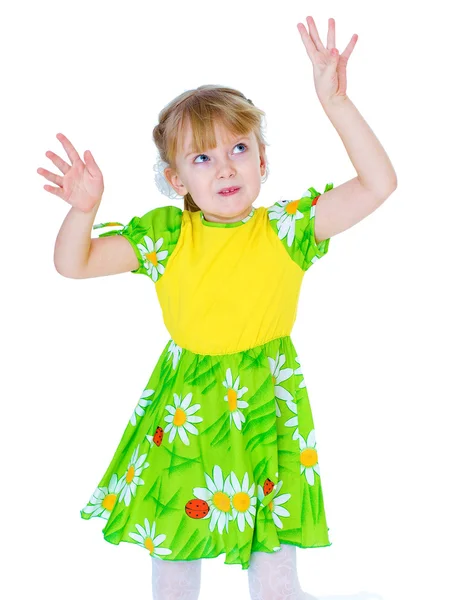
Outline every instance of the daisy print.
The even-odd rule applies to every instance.
[[[270,220],[278,220],[277,225],[278,237],[281,239],[286,238],[288,247],[292,246],[295,237],[296,221],[305,217],[298,209],[300,199],[298,200],[281,200],[277,202],[268,209],[269,217]]]
[[[164,238],[159,238],[154,244],[153,240],[148,236],[146,234],[143,239],[144,244],[136,244],[142,256],[144,262],[144,266],[149,276],[155,283],[158,279],[160,275],[164,274],[165,269],[164,265],[159,262],[165,260],[168,254],[168,250],[159,251],[164,242]]]
[[[255,486],[254,482],[249,487],[249,474],[245,473],[241,485],[235,473],[231,472],[230,477],[226,480],[224,488],[231,498],[232,513],[233,519],[237,521],[239,530],[243,532],[245,528],[245,520],[252,529],[254,525],[253,519],[256,514],[256,506],[257,498],[254,494]]]
[[[295,375],[299,375],[303,376],[302,367],[300,361],[300,360],[297,355],[295,358],[295,360],[299,365],[298,369],[295,369],[294,372]],[[299,386],[299,388],[302,388],[307,386],[305,385],[304,376]]]
[[[151,556],[156,557],[164,555],[169,555],[173,551],[167,548],[159,547],[166,538],[166,534],[155,535],[156,525],[155,520],[153,523],[151,528],[148,519],[144,518],[144,525],[138,524],[134,525],[139,533],[132,532],[128,534],[137,543],[148,550]]]
[[[179,360],[181,356],[182,352],[183,349],[179,346],[172,340],[171,340],[169,345],[168,347],[169,359],[171,354],[173,358],[173,365],[174,371],[176,368]]]
[[[240,409],[249,407],[248,403],[240,399],[249,389],[246,387],[239,388],[239,384],[240,376],[238,375],[234,383],[231,370],[229,367],[226,372],[226,379],[222,382],[227,391],[226,395],[224,397],[224,401],[228,403],[228,407],[230,411],[230,426],[233,421],[238,430],[242,430],[242,423],[245,422],[245,417]]]
[[[135,426],[137,422],[136,415],[140,417],[144,416],[144,409],[153,402],[150,400],[146,400],[154,393],[154,389],[147,389],[143,391],[138,403],[135,408],[130,419],[131,425]]]
[[[109,482],[108,486],[97,488],[91,497],[86,507],[80,511],[89,514],[90,512],[92,517],[101,517],[107,520],[108,519],[115,504],[118,496],[124,484],[119,482],[117,474],[113,474]]]
[[[139,453],[140,443],[133,453],[126,472],[121,478],[118,484],[122,486],[119,498],[120,502],[124,501],[125,505],[129,506],[132,498],[136,493],[138,485],[144,485],[144,481],[140,476],[143,470],[149,466],[149,463],[145,462],[148,454],[143,454],[139,457]]]
[[[225,490],[225,486],[228,486],[229,475],[224,483],[222,470],[219,465],[215,465],[213,469],[213,478],[205,473],[205,478],[207,486],[206,488],[195,487],[193,490],[195,497],[206,502],[209,506],[210,510],[205,518],[210,518],[209,530],[213,532],[216,526],[221,535],[225,528],[228,533],[228,522],[232,519],[231,504],[231,498]]]
[[[285,354],[279,355],[279,349],[275,359],[268,357],[269,364],[272,376],[274,387],[276,410],[277,417],[281,417],[281,411],[276,398],[286,402],[288,406],[293,412],[297,411],[296,405],[290,392],[280,385],[279,384],[289,379],[293,373],[293,369],[289,368],[281,369],[286,360]]]
[[[318,457],[315,434],[314,428],[308,435],[307,441],[299,434],[299,438],[301,470],[301,474],[305,474],[306,479],[309,485],[313,486],[315,482],[315,472],[320,476],[320,471],[318,463]]]
[[[192,394],[190,391],[182,401],[181,397],[174,392],[174,406],[168,405],[165,408],[170,414],[163,418],[169,424],[164,428],[164,433],[170,432],[169,443],[172,443],[177,433],[182,441],[186,445],[190,445],[190,441],[188,437],[187,433],[198,435],[198,430],[192,423],[198,423],[203,421],[202,417],[193,416],[201,407],[200,403],[191,406]]]
[[[299,438],[298,419],[297,412],[297,408],[296,404],[293,403],[294,406],[290,406],[290,409],[295,415],[286,421],[284,425],[287,427],[291,427],[295,428],[292,437],[293,440],[297,440]]]
[[[285,504],[291,497],[290,493],[278,495],[284,482],[281,479],[275,487],[273,491],[273,498],[267,505],[271,511],[273,520],[276,526],[281,529],[284,527],[280,517],[289,517],[290,515],[289,511],[281,505]],[[261,485],[258,485],[258,498],[261,503],[265,496],[264,491]]]

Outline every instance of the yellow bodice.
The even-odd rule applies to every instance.
[[[154,285],[162,310],[165,325],[172,339],[181,347],[199,354],[217,355],[238,352],[290,334],[296,318],[298,299],[304,272],[291,258],[269,222],[266,207],[258,207],[250,219],[236,227],[226,228],[204,225],[199,212],[183,211],[181,231],[177,243],[170,256],[164,273]]]

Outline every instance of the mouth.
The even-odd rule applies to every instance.
[[[237,187],[231,187],[220,191],[219,194],[223,195],[224,196],[228,196],[233,194],[237,192],[241,188]]]

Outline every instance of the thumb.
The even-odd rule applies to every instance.
[[[84,158],[85,166],[86,164],[88,170],[91,174],[95,174],[97,175],[100,171],[98,166],[92,154],[88,149],[84,153]]]

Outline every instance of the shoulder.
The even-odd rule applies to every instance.
[[[308,269],[316,260],[328,252],[329,239],[317,242],[314,229],[315,215],[315,207],[321,194],[312,185],[296,198],[290,199],[282,199],[267,207],[268,218],[272,228],[282,242],[291,258],[304,270]],[[327,184],[325,190],[331,189],[333,184]]]
[[[172,233],[180,229],[183,211],[178,207],[169,205],[165,206],[156,207],[148,211],[141,216],[134,217],[128,224],[128,233],[134,232],[135,236],[145,235],[145,234],[157,236],[168,231]]]

